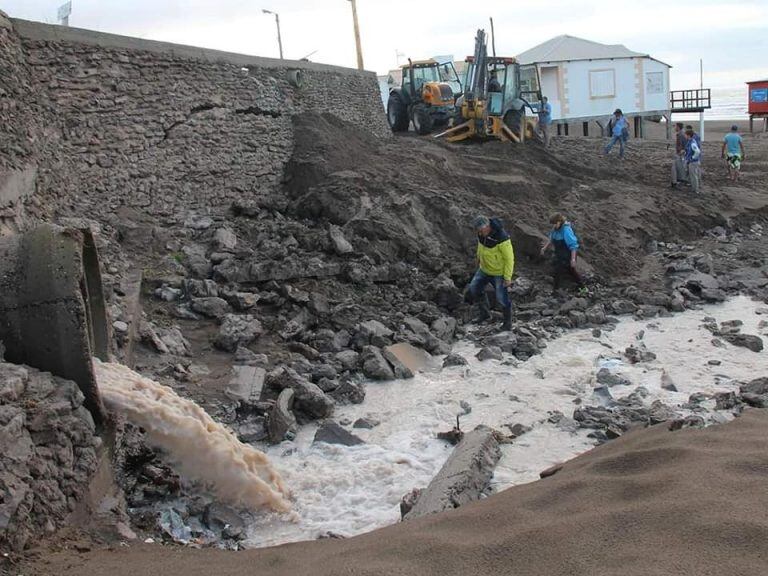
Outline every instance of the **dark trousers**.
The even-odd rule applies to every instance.
[[[504,278],[501,276],[490,276],[478,269],[469,286],[469,291],[474,299],[483,298],[483,303],[487,303],[485,292],[485,288],[488,283],[493,283],[496,298],[499,304],[505,309],[511,308],[511,301],[507,289],[504,285]]]
[[[553,260],[553,287],[555,290],[559,289],[564,278],[570,278],[580,287],[584,286],[584,281],[583,279],[574,266],[571,266],[570,259],[559,259],[557,258]]]

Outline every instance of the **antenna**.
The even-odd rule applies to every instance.
[[[494,24],[493,19],[494,18],[490,17],[491,39],[492,43],[492,47],[493,57],[496,58],[495,36]]]

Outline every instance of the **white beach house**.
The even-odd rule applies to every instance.
[[[603,121],[618,107],[628,116],[658,119],[663,116],[669,117],[670,111],[669,90],[669,74],[670,66],[646,54],[632,51],[622,45],[607,45],[562,34],[516,56],[520,64],[536,64],[539,70],[543,95],[547,96],[552,107],[554,123],[565,124],[575,122]]]

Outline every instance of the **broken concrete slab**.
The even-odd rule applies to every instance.
[[[245,403],[257,402],[260,397],[266,375],[266,370],[260,367],[245,365],[236,365],[232,367],[232,377],[225,391],[225,395],[231,399]]]
[[[394,357],[414,374],[424,370],[429,367],[431,356],[425,351],[415,347],[407,343],[398,343],[387,347],[383,350]]]
[[[292,410],[295,392],[292,388],[285,388],[280,393],[275,404],[269,414],[267,430],[270,442],[276,444],[281,442],[286,439],[290,440],[294,438],[297,430],[297,422]]]
[[[499,433],[491,428],[481,425],[466,434],[462,440],[456,447],[445,464],[426,489],[422,491],[412,509],[405,515],[404,519],[412,519],[455,508],[472,501],[480,499],[487,489],[494,470],[501,456],[498,439]]]

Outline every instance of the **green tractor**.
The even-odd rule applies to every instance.
[[[416,132],[421,135],[430,134],[435,126],[445,126],[454,115],[456,98],[461,89],[461,84],[452,62],[440,63],[434,59],[412,62],[409,58],[409,64],[402,66],[402,76],[401,87],[390,90],[387,108],[387,118],[393,132],[406,132],[412,122]],[[460,90],[455,93],[452,84]]]

